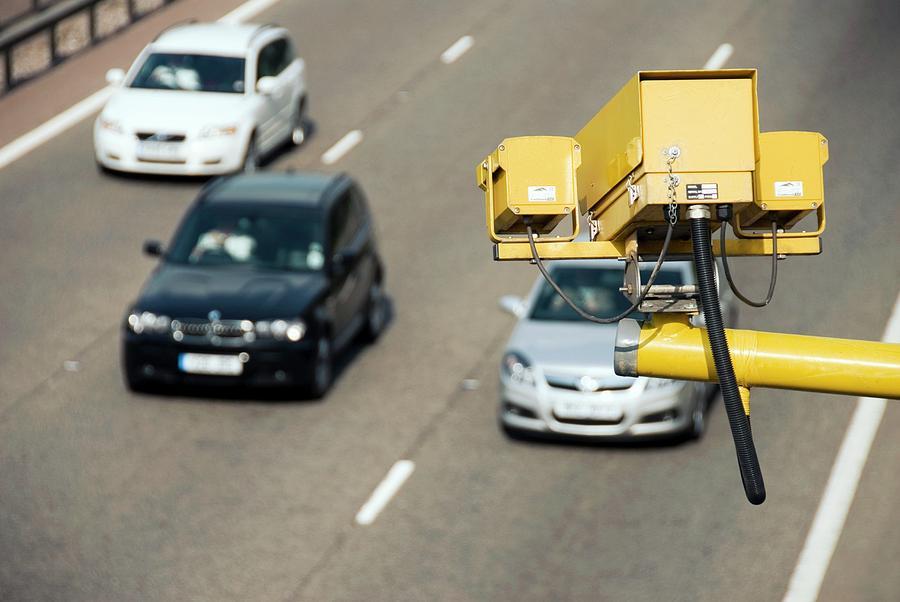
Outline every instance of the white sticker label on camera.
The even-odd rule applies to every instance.
[[[803,181],[776,181],[774,184],[774,193],[776,197],[799,197],[803,196]]]
[[[528,186],[528,202],[556,202],[556,186]]]

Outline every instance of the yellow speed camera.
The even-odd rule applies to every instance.
[[[759,151],[756,82],[756,69],[736,69],[713,71],[644,71],[636,74],[575,136],[583,147],[583,162],[578,176],[582,212],[589,212],[599,225],[597,240],[619,240],[634,231],[665,224],[663,209],[674,201],[678,206],[696,204],[733,204],[736,213],[753,201],[753,174]]]

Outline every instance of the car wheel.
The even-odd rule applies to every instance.
[[[304,98],[300,104],[292,119],[291,142],[296,146],[302,145],[306,139],[307,131],[305,116],[305,108],[306,102]]]
[[[382,285],[380,282],[374,282],[371,286],[369,292],[365,312],[366,310],[365,322],[363,332],[363,336],[364,340],[371,343],[376,341],[383,331],[387,318],[387,304]]]
[[[330,388],[333,380],[333,368],[332,345],[331,341],[327,334],[323,334],[317,344],[317,350],[313,372],[313,378],[311,390],[312,396],[317,399],[325,396]]]
[[[257,171],[259,164],[259,158],[255,134],[252,134],[248,143],[242,166],[242,171],[245,173],[253,173]]]
[[[706,430],[707,423],[706,418],[706,411],[708,404],[707,399],[702,395],[697,401],[692,411],[690,420],[686,434],[688,439],[698,440],[702,438]]]

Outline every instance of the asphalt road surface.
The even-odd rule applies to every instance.
[[[524,443],[508,441],[495,427],[497,365],[513,320],[496,307],[502,293],[523,294],[537,273],[531,265],[492,263],[473,175],[475,163],[504,137],[527,134],[573,135],[637,69],[700,67],[722,42],[735,46],[728,67],[758,67],[761,128],[822,131],[829,139],[831,158],[826,167],[828,224],[822,256],[782,261],[775,301],[763,310],[742,309],[741,326],[827,336],[880,339],[898,292],[900,206],[896,183],[900,149],[900,37],[900,6],[895,2],[536,1],[468,0],[452,3],[283,0],[255,19],[289,27],[308,66],[315,134],[303,148],[276,157],[269,168],[323,169],[319,156],[351,129],[363,130],[363,141],[332,167],[358,177],[373,203],[395,316],[382,341],[349,357],[333,392],[322,402],[130,395],[123,385],[118,367],[119,321],[153,264],[139,253],[144,238],[167,238],[201,184],[195,181],[110,177],[96,173],[88,119],[0,171],[0,571],[0,600],[780,600],[786,589],[856,401],[852,398],[762,390],[754,392],[754,430],[770,497],[762,507],[750,507],[743,496],[725,415],[717,403],[706,439],[681,446],[619,447]],[[900,410],[890,403],[820,594],[820,600],[900,600],[900,531],[894,510],[900,495]],[[54,103],[74,89],[101,87],[103,69],[128,62],[112,45],[144,43],[138,27],[0,101],[0,122],[9,103],[30,95]],[[373,524],[361,527],[353,518],[396,460],[414,460],[415,471]],[[761,295],[769,278],[767,261],[736,261],[738,278],[750,294]],[[237,2],[179,1],[171,9],[215,19]],[[449,65],[439,55],[464,34],[474,36],[473,48]]]

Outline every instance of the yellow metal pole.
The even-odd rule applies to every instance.
[[[900,399],[900,344],[896,344],[743,330],[725,330],[738,384],[743,387],[765,387],[894,399]],[[704,329],[692,326],[686,316],[677,314],[655,314],[652,320],[642,324],[634,320],[622,320],[619,324],[615,355],[616,373],[628,376],[645,376],[698,381],[718,381]]]

